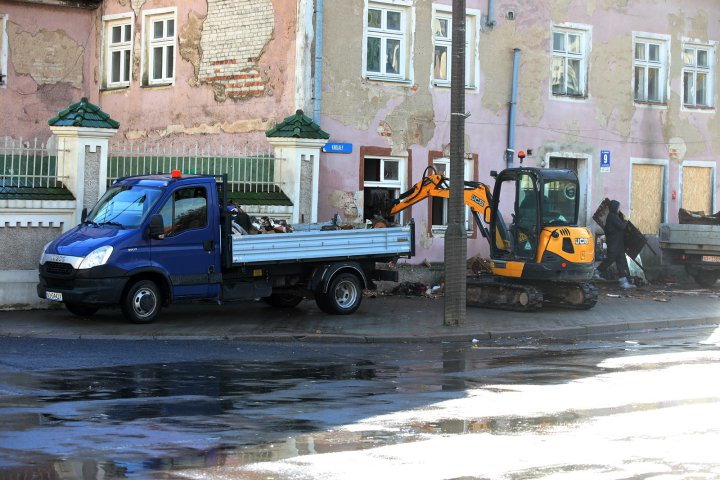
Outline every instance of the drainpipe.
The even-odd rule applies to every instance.
[[[512,169],[515,144],[515,131],[516,113],[517,99],[518,79],[520,48],[514,48],[513,66],[512,87],[511,99],[509,109],[509,118],[506,156],[507,167]]]
[[[313,122],[320,126],[320,118],[322,94],[322,62],[323,40],[323,0],[315,0],[316,7],[315,16],[315,46],[314,53],[315,57],[314,76],[314,90],[313,95],[314,99],[313,106]]]
[[[488,0],[488,5],[486,22],[486,26],[490,27],[494,27],[496,23],[494,17],[494,7],[495,1],[493,0]]]

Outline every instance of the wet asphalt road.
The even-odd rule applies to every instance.
[[[225,341],[135,341],[0,339],[0,480],[32,478],[437,478],[579,479],[592,478],[720,478],[720,417],[720,331],[700,328],[608,337],[584,342],[536,340],[434,345],[381,345],[253,344]]]

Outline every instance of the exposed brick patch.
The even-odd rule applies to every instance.
[[[271,0],[208,0],[208,14],[204,24],[201,42],[202,59],[200,65],[199,78],[202,83],[221,85],[227,96],[236,97],[256,95],[262,95],[265,90],[263,79],[259,73],[257,63],[263,50],[272,37],[274,22],[274,12]]]
[[[228,59],[224,60],[221,60],[209,62],[211,66],[224,65],[236,64],[238,60],[234,59]]]

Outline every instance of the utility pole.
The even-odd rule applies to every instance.
[[[453,0],[452,9],[452,45],[451,66],[450,173],[450,193],[448,213],[448,225],[445,236],[445,250],[444,255],[445,269],[444,326],[459,326],[465,322],[466,312],[466,282],[467,238],[465,222],[464,193],[464,150],[465,100],[465,53],[466,31],[466,0]]]

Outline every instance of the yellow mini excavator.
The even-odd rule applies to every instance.
[[[492,194],[489,186],[480,182],[464,182],[464,201],[471,211],[481,233],[489,241],[491,274],[467,279],[467,305],[525,311],[537,310],[544,304],[548,304],[577,309],[589,309],[597,303],[597,289],[588,281],[592,278],[594,255],[594,240],[589,228],[577,226],[580,191],[577,175],[572,170],[520,167],[490,173],[496,179]],[[422,180],[392,202],[387,212],[389,218],[410,206],[429,197],[450,198],[449,180],[430,166],[425,170]],[[500,202],[513,202],[512,221],[507,225],[500,212]]]

